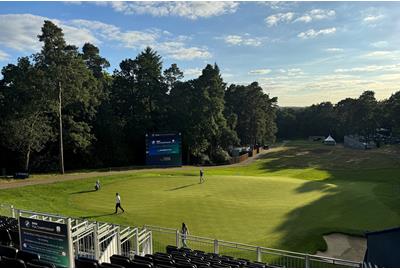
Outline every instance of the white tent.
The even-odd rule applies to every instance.
[[[324,144],[329,145],[336,145],[336,142],[331,136],[330,134],[324,141]]]

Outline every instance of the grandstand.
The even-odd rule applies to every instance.
[[[0,267],[59,267],[63,266],[85,268],[107,267],[152,268],[176,267],[195,268],[200,267],[223,268],[239,268],[304,267],[361,267],[362,263],[358,262],[268,248],[249,245],[190,235],[186,238],[190,248],[181,247],[182,235],[179,230],[146,225],[140,228],[74,218],[44,213],[40,213],[17,209],[9,205],[0,205]],[[67,228],[66,235],[66,253],[62,253],[68,260],[66,264],[62,265],[60,260],[48,256],[48,254],[60,253],[58,247],[45,251],[47,247],[24,237],[25,232],[23,227],[29,227],[29,220],[36,224],[45,223]],[[43,228],[44,224],[37,227]]]

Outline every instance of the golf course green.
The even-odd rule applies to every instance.
[[[188,225],[190,234],[230,241],[302,252],[314,253],[327,248],[322,236],[331,232],[339,232],[361,235],[366,231],[378,230],[398,226],[400,222],[400,147],[390,146],[365,151],[348,149],[340,145],[334,146],[326,146],[316,142],[294,141],[278,145],[266,151],[251,162],[227,166],[213,167],[204,167],[205,183],[199,184],[199,168],[189,167],[170,169],[144,169],[106,176],[101,176],[61,182],[0,190],[1,202],[11,204],[18,208],[59,214],[129,225],[153,225],[178,229],[183,221]],[[116,191],[121,194],[121,203],[127,212],[114,215]],[[98,191],[93,191],[96,178],[101,180],[102,188]]]

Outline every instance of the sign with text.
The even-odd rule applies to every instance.
[[[153,166],[182,166],[181,145],[181,133],[153,133],[151,134],[146,134],[146,164]]]
[[[32,252],[40,255],[40,259],[47,262],[52,263],[57,267],[73,267],[70,263],[70,257],[71,255],[69,249],[70,244],[69,241],[67,225],[54,222],[23,217],[19,217],[20,241],[21,249],[24,251]]]

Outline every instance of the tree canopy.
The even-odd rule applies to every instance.
[[[278,108],[276,97],[272,97],[256,82],[246,85],[226,84],[217,64],[207,64],[197,78],[185,80],[184,74],[175,62],[164,69],[161,55],[153,48],[148,47],[135,56],[124,59],[113,73],[107,72],[110,64],[94,44],[85,43],[81,49],[66,43],[62,29],[50,21],[45,21],[38,38],[42,45],[41,51],[32,55],[19,57],[17,63],[3,66],[0,87],[0,162],[10,169],[44,171],[55,170],[62,166],[60,160],[65,160],[66,169],[121,166],[145,163],[145,134],[153,132],[180,132],[182,136],[183,159],[186,164],[199,163],[225,163],[230,159],[229,151],[232,147],[271,144],[277,139],[302,138],[312,135],[332,135],[339,139],[347,134],[355,133],[367,136],[379,128],[388,128],[394,134],[400,134],[400,91],[385,100],[377,101],[373,91],[366,91],[358,98],[347,98],[335,104],[325,102],[302,108]]]

